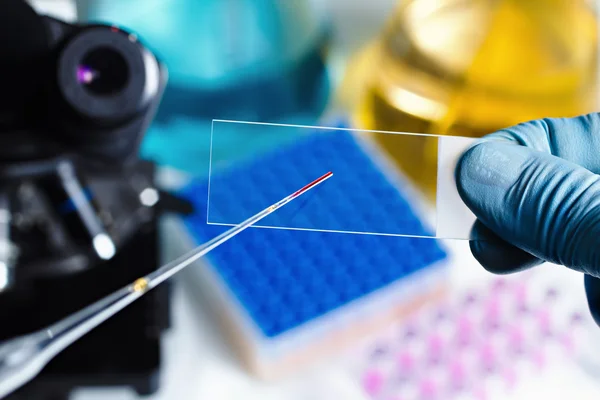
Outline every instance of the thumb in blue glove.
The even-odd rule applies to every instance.
[[[475,240],[471,241],[471,251],[482,266],[492,273],[511,273],[529,268],[546,261],[563,265],[585,274],[585,287],[591,313],[600,326],[600,175],[600,128],[600,114],[591,114],[575,118],[538,120],[525,123],[486,136],[477,144],[465,152],[457,165],[456,178],[459,194],[478,219],[473,228]]]

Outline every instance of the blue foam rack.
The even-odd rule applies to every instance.
[[[286,335],[342,308],[352,308],[352,304],[400,281],[405,281],[445,259],[446,254],[435,239],[277,229],[251,228],[211,252],[206,260],[234,303],[238,305],[264,341]],[[310,160],[304,159],[306,146],[319,149],[318,154],[327,159],[328,170],[355,171],[365,184],[357,194],[342,180],[336,181],[335,176],[316,190],[328,195],[313,197],[301,213],[305,222],[318,219],[320,225],[336,229],[349,219],[357,221],[375,218],[385,222],[391,230],[408,225],[416,235],[426,236],[430,234],[398,187],[393,183],[350,132],[337,130],[304,137],[293,144],[281,147],[245,163],[239,163],[218,172],[219,185],[210,187],[211,216],[214,207],[230,216],[247,217],[278,199],[272,188],[281,186],[290,193],[323,173],[323,167],[312,151]],[[207,180],[192,182],[181,190],[181,195],[193,203],[196,213],[184,220],[185,228],[194,245],[209,240],[230,227],[207,224]],[[385,198],[386,207],[373,207]],[[269,223],[277,225],[277,211]],[[349,193],[342,198],[339,193]]]

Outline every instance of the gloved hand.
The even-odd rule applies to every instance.
[[[600,114],[591,114],[571,119],[547,119],[528,122],[488,135],[464,153],[457,166],[456,177],[459,194],[478,219],[474,227],[474,239],[470,244],[472,253],[484,268],[493,273],[509,273],[523,270],[547,261],[568,267],[585,274],[585,288],[591,312],[596,322],[600,325],[600,175],[600,145]]]

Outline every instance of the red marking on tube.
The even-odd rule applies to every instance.
[[[318,184],[327,179],[333,175],[332,171],[328,172],[322,176],[311,182],[292,194],[291,197],[294,198],[300,195]]]

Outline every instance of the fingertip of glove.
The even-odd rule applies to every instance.
[[[470,245],[471,251],[474,257],[482,267],[491,273],[499,275],[505,275],[523,271],[541,264],[543,261],[532,255],[503,241],[497,242],[470,241]]]
[[[482,267],[491,273],[500,275],[513,273],[522,271],[541,264],[543,261],[527,252],[514,246],[498,237],[498,236],[479,221],[477,221],[473,228],[472,239],[469,244],[472,253],[474,257]]]
[[[588,304],[589,309],[592,316],[597,325],[600,326],[600,279],[586,274],[584,280],[585,287]]]

